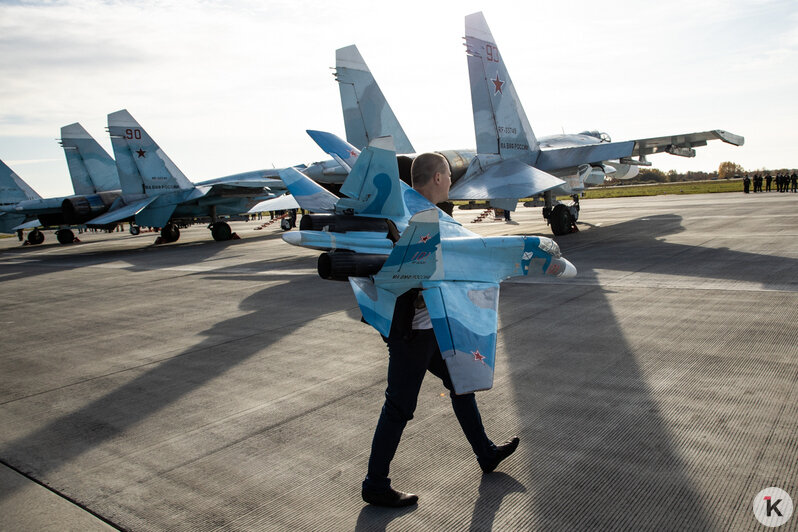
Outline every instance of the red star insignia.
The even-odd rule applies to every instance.
[[[355,157],[356,156],[356,152],[354,150],[350,150],[349,153],[351,157]]]
[[[145,156],[146,151],[142,150],[143,149],[139,149],[135,152],[137,153],[139,158],[144,158]]]
[[[427,235],[420,237],[419,243],[425,243],[429,240],[431,239],[431,235],[427,234]]]
[[[505,82],[500,80],[498,74],[498,72],[496,78],[497,79],[490,80],[494,83],[495,89],[495,93],[493,94],[502,93],[503,95],[502,88],[502,87]]]
[[[484,365],[484,360],[486,357],[480,354],[478,350],[478,349],[474,352],[471,353],[474,355],[474,360],[478,362],[482,362]]]

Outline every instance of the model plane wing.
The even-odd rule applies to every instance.
[[[635,146],[632,155],[637,156],[665,152],[675,155],[690,157],[695,157],[695,152],[692,148],[706,145],[709,140],[719,140],[737,146],[743,146],[745,137],[722,130],[712,130],[710,131],[701,132],[634,140]]]
[[[493,385],[498,317],[499,283],[442,281],[434,283],[422,292],[432,323],[436,338],[443,358],[446,363],[456,393],[461,394],[490,389]]]

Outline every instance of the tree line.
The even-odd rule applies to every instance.
[[[665,172],[655,168],[647,168],[641,167],[638,175],[634,178],[621,180],[613,180],[605,184],[610,185],[622,185],[682,182],[738,178],[742,178],[747,174],[760,174],[764,176],[769,173],[774,176],[778,174],[792,174],[796,169],[760,169],[747,171],[740,165],[733,162],[727,161],[720,164],[718,170],[713,172],[693,171],[682,173],[672,170]]]

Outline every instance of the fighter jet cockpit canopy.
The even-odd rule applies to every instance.
[[[579,134],[584,135],[595,137],[601,141],[599,142],[611,142],[611,138],[608,134],[604,132],[600,132],[596,130],[590,131],[584,131]]]

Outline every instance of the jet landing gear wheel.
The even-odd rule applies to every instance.
[[[232,232],[230,226],[225,222],[215,222],[210,227],[212,235],[215,241],[225,241],[230,240],[232,236]]]
[[[179,229],[174,223],[169,223],[161,229],[161,238],[164,243],[169,243],[177,241],[180,237],[180,233]]]
[[[130,234],[134,236],[140,234],[140,227],[136,225],[131,224],[129,230]]]
[[[44,242],[44,236],[42,232],[37,228],[31,231],[30,231],[27,238],[27,242],[32,245],[38,245]]]
[[[69,229],[61,229],[55,232],[58,240],[60,244],[64,245],[73,243],[75,239],[73,231]]]
[[[573,218],[567,206],[563,204],[559,204],[554,207],[549,216],[549,222],[554,235],[562,235],[572,233]]]

